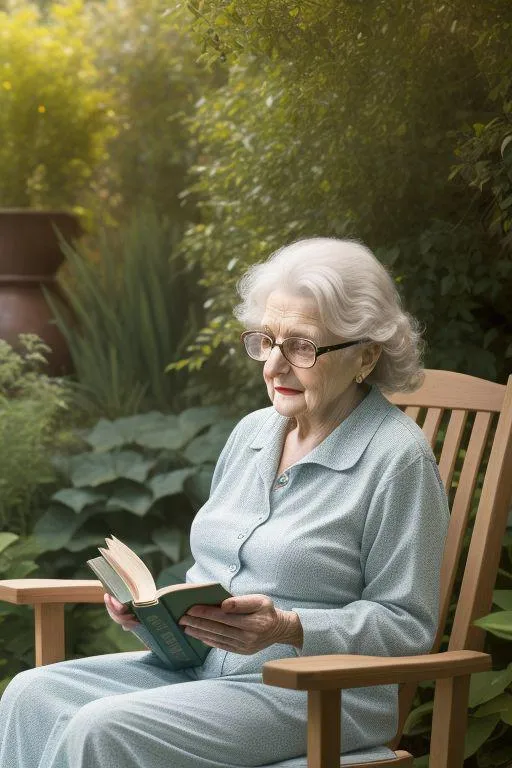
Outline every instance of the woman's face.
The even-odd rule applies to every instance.
[[[277,346],[273,348],[269,358],[264,364],[263,373],[269,397],[277,411],[284,416],[304,418],[320,422],[329,422],[354,399],[357,389],[354,378],[362,369],[363,347],[356,346],[334,351],[318,357],[314,366],[310,368],[299,368],[292,365],[286,360]],[[298,336],[311,340],[318,346],[325,346],[342,342],[346,340],[335,336],[324,327],[315,300],[274,291],[269,296],[260,328],[271,334],[278,343],[289,336]]]

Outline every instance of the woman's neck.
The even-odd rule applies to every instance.
[[[307,446],[310,451],[319,444],[347,418],[350,414],[362,401],[371,389],[368,385],[358,386],[349,399],[343,398],[333,407],[329,413],[324,415],[322,419],[310,419],[307,413],[299,415],[292,421],[287,434],[288,439],[297,446]]]

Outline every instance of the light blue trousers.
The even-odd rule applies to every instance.
[[[0,768],[163,768],[242,768],[275,764],[273,768],[306,768],[306,693],[265,686],[257,673],[220,676],[219,656],[211,652],[204,666],[180,671],[165,668],[151,652],[117,653],[58,663],[20,673],[9,684],[0,701]],[[343,715],[344,749],[363,746],[353,743],[359,732],[349,715]],[[371,749],[345,758],[345,765],[358,760],[392,756],[388,749]]]

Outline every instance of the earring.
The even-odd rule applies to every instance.
[[[363,382],[364,378],[362,374],[358,374],[355,378],[355,381],[359,384],[361,384]]]

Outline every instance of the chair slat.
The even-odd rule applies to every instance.
[[[447,409],[461,409],[471,411],[484,411],[499,412],[502,408],[504,393],[504,386],[496,383],[468,375],[449,371],[440,371],[425,369],[425,381],[419,389],[413,392],[396,392],[389,395],[388,399],[393,403],[404,407],[416,406],[425,408],[436,407]]]
[[[473,624],[474,620],[490,612],[492,601],[492,595],[512,493],[512,377],[510,375],[503,402],[503,408],[496,430],[484,480],[480,501],[474,526],[449,644],[449,650],[463,649],[482,650],[485,635],[484,631]]]
[[[492,419],[492,414],[488,412],[476,414],[461,472],[455,497],[453,502],[443,561],[441,569],[441,588],[440,617],[437,636],[432,650],[439,650],[457,570],[463,546],[464,533],[467,527],[471,501],[475,487],[482,457],[488,437]]]
[[[455,465],[462,437],[467,420],[468,411],[464,410],[454,410],[451,414],[443,445],[439,463],[439,470],[444,486],[446,493],[450,490]]]
[[[405,407],[405,412],[411,419],[417,423],[419,412],[420,414],[420,408],[418,407]]]
[[[429,408],[424,422],[422,428],[422,430],[430,444],[431,448],[433,448],[435,444],[439,427],[443,414],[443,410],[440,408]]]

